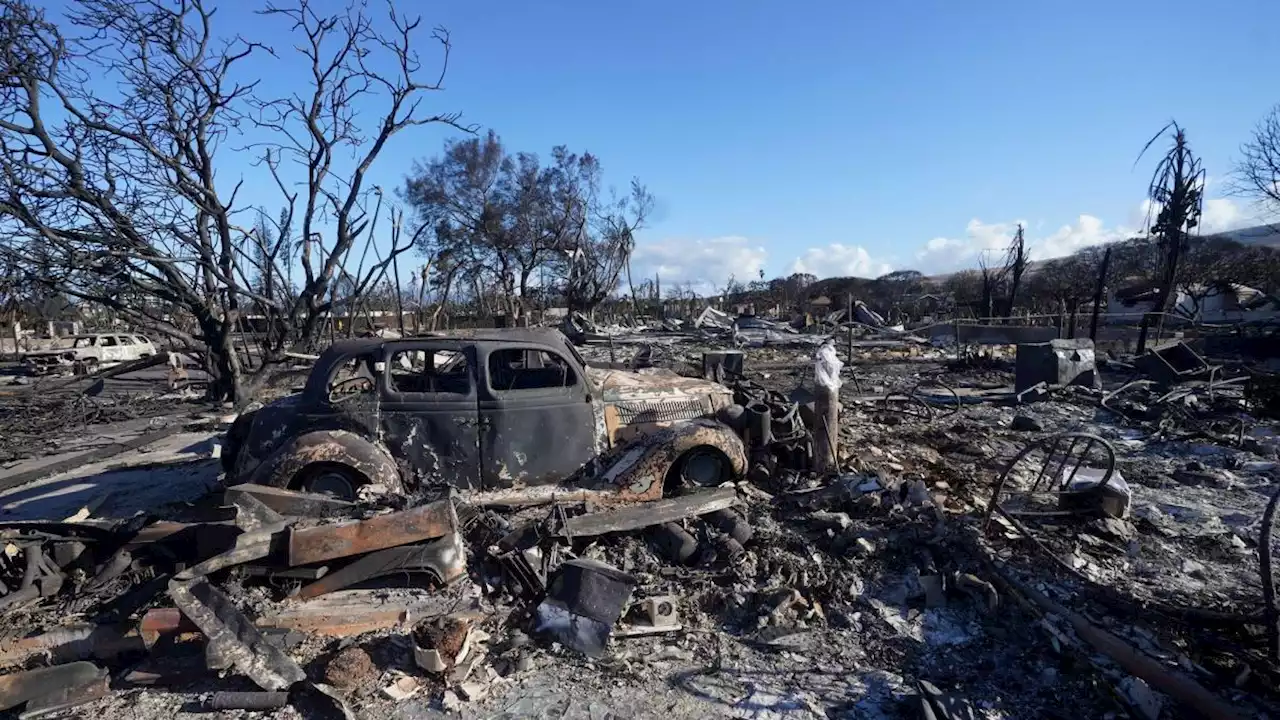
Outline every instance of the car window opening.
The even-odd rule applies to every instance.
[[[389,379],[392,390],[403,393],[440,393],[466,395],[471,391],[471,376],[466,355],[460,350],[406,350],[395,352],[389,364]]]
[[[494,390],[502,392],[573,387],[576,383],[576,375],[564,359],[548,351],[513,348],[500,350],[490,353],[488,363],[490,383]]]
[[[375,390],[377,377],[374,365],[376,358],[372,355],[365,355],[351,358],[341,363],[331,376],[328,386],[330,396],[337,394],[345,396],[360,393],[371,393]],[[367,381],[363,383],[355,381],[361,379]]]

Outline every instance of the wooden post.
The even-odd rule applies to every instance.
[[[815,409],[816,421],[814,444],[815,471],[819,473],[834,472],[838,470],[838,426],[839,404],[837,395],[828,389],[818,385],[816,389]]]
[[[847,328],[847,364],[851,366],[854,362],[853,349],[853,326]]]
[[[1095,290],[1093,311],[1091,321],[1090,337],[1096,347],[1097,339],[1097,334],[1101,302],[1102,302],[1112,249],[1107,247],[1102,261],[1099,275]]]

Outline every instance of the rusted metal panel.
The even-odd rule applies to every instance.
[[[594,490],[612,489],[619,501],[657,500],[662,497],[667,474],[681,455],[697,447],[717,448],[728,459],[731,475],[740,476],[746,470],[746,452],[740,437],[729,427],[715,420],[701,419],[667,427],[617,449],[604,465],[604,471],[590,482]]]
[[[403,511],[365,519],[305,528],[293,528],[288,532],[287,561],[288,566],[305,565],[442,537],[457,531],[457,519],[452,500],[447,499]]]
[[[254,482],[286,488],[304,468],[317,463],[331,463],[346,466],[358,472],[370,482],[382,484],[395,491],[401,490],[400,474],[390,453],[377,443],[350,431],[342,430],[322,430],[303,434],[286,444],[259,466],[253,477]]]
[[[738,501],[735,488],[722,488],[676,498],[660,500],[605,512],[595,513],[568,518],[557,534],[563,537],[583,537],[600,535],[612,532],[626,532],[694,516],[707,514],[734,506]]]
[[[19,720],[37,720],[61,716],[68,710],[104,697],[109,693],[109,675],[106,669],[102,669],[93,679],[85,683],[60,687],[50,693],[28,701],[25,709],[19,716]]]
[[[242,484],[229,487],[224,491],[224,504],[239,504],[236,498],[240,495],[251,495],[263,504],[282,515],[300,517],[321,517],[332,514],[347,512],[354,508],[354,504],[325,495],[304,492],[263,485]]]
[[[393,573],[417,571],[430,571],[444,584],[451,583],[465,574],[465,550],[459,533],[454,533],[433,542],[395,547],[370,553],[302,588],[297,595],[299,599],[309,599],[344,588],[356,583]]]
[[[178,608],[154,608],[147,611],[139,622],[138,628],[140,632],[145,633],[164,634],[178,632],[191,632],[200,630],[197,626],[182,614]]]
[[[85,686],[105,676],[107,672],[88,662],[74,662],[66,664],[12,673],[0,677],[0,710],[7,710],[23,703],[52,694],[61,689],[80,687]]]
[[[634,371],[589,369],[588,373],[600,390],[602,398],[607,402],[645,399],[695,397],[718,394],[732,395],[732,391],[723,385],[702,379],[681,376],[668,369],[653,368]]]

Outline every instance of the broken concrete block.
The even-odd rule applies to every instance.
[[[403,674],[381,690],[383,695],[393,700],[402,701],[407,699],[417,694],[421,687],[421,685],[417,679]]]
[[[1021,393],[1041,383],[1054,387],[1076,385],[1101,389],[1101,379],[1096,369],[1094,344],[1088,337],[1068,340],[1058,339],[1043,343],[1024,343],[1017,346],[1015,377],[1015,391]]]

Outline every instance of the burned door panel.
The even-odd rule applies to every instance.
[[[487,489],[554,483],[566,479],[592,460],[597,454],[596,414],[588,387],[571,362],[557,353],[536,345],[494,345],[481,346],[485,352],[481,367],[485,370],[479,403],[483,485]]]
[[[480,485],[480,468],[477,393],[476,351],[473,345],[444,340],[424,340],[387,345],[385,370],[383,374],[379,418],[381,439],[405,471],[405,475],[416,483],[447,484],[460,488],[474,488]]]

